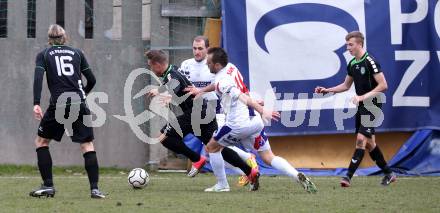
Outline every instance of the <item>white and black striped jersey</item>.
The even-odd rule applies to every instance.
[[[200,62],[198,62],[193,58],[183,61],[182,63],[179,70],[194,86],[198,88],[202,88],[207,86],[211,84],[213,82],[215,75],[211,73],[206,63],[206,59]],[[213,92],[205,93],[202,97],[208,100],[214,100],[218,99],[217,95]]]

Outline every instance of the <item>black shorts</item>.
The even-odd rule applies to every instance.
[[[46,111],[40,123],[38,130],[38,136],[48,139],[52,139],[60,142],[62,138],[65,131],[64,125],[57,122],[55,115],[56,111],[56,106],[50,105]],[[94,140],[93,128],[88,126],[84,125],[84,120],[83,115],[90,115],[90,111],[84,102],[80,104],[80,109],[78,118],[72,124],[73,134],[70,136],[72,141],[78,143],[90,142]],[[64,115],[67,119],[70,112],[71,106],[67,105],[65,108]]]
[[[166,136],[171,137],[176,137],[182,140],[182,138],[189,134],[193,134],[206,145],[212,137],[214,132],[217,130],[218,126],[217,127],[217,122],[215,118],[210,122],[207,124],[201,124],[200,127],[200,135],[196,135],[193,128],[191,124],[191,120],[190,116],[183,116],[177,119],[180,127],[182,131],[183,137],[180,136],[176,130],[172,127],[170,123],[166,125],[161,129],[161,133],[164,133]]]
[[[357,109],[355,120],[356,130],[356,134],[359,133],[369,138],[370,138],[375,134],[375,130],[374,126],[377,124],[373,123],[367,124],[361,122],[361,116],[369,116],[370,119],[368,120],[372,121],[376,118],[375,117],[373,113],[368,110],[369,109],[372,110],[369,106],[367,110],[367,108],[362,104],[360,104]],[[381,104],[376,103],[374,104],[377,108],[381,109]]]

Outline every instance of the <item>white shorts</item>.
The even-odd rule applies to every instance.
[[[252,139],[246,139],[251,141],[247,142],[243,142],[243,145],[245,149],[250,150],[254,150],[258,152],[262,152],[264,151],[271,150],[270,144],[268,138],[265,133],[264,128],[257,137]],[[251,144],[253,145],[250,147],[245,146],[246,143],[248,145]]]
[[[260,118],[256,117],[252,117],[251,119],[238,126],[229,126],[226,124],[220,127],[214,134],[214,138],[220,145],[225,146],[236,146],[240,144],[247,148],[248,147],[253,147],[254,142],[256,138],[260,137],[260,133],[263,129],[264,125]]]
[[[224,125],[226,121],[226,117],[225,114],[216,114],[216,120],[219,128],[220,127]]]

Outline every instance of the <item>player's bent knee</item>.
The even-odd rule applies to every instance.
[[[43,138],[39,136],[37,136],[37,138],[35,140],[35,144],[37,148],[47,146],[49,145],[50,139]]]
[[[374,140],[370,139],[368,139],[366,143],[366,148],[370,151],[372,151],[376,146],[376,144]]]
[[[207,144],[206,148],[209,153],[213,153],[221,151],[221,147],[222,149],[221,145],[220,145],[215,141],[212,140]]]
[[[94,148],[94,146],[92,142],[84,142],[86,143],[81,143],[80,146],[82,153],[90,152],[91,151],[95,151]]]
[[[268,164],[266,165],[271,165],[271,163],[273,159],[275,156],[272,152],[271,150],[269,150],[265,151],[259,152],[259,154],[264,163]]]
[[[356,148],[359,149],[365,149],[367,141],[367,138],[361,134],[358,134],[358,135],[356,139]]]

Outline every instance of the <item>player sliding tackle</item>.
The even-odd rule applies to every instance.
[[[217,153],[225,146],[233,147],[241,143],[245,148],[257,150],[264,162],[291,177],[298,182],[309,192],[316,192],[317,190],[314,184],[302,173],[300,173],[288,163],[285,159],[274,155],[270,148],[269,142],[264,133],[264,127],[263,120],[267,121],[271,119],[276,120],[280,117],[278,112],[264,110],[261,105],[249,97],[247,88],[238,69],[232,64],[228,62],[228,58],[226,52],[220,48],[210,48],[208,52],[207,64],[211,72],[215,74],[215,83],[208,86],[202,89],[198,89],[194,87],[189,87],[185,89],[193,94],[199,95],[205,92],[215,91],[221,97],[221,103],[226,115],[226,123],[222,125],[208,144],[207,148],[211,159],[211,163],[218,182],[212,187],[205,190],[208,191],[221,191],[229,188],[224,170],[224,165],[216,157]],[[259,173],[248,178],[251,183],[251,190],[257,190],[259,183],[258,181]],[[247,159],[252,155],[243,151],[238,152],[243,159]],[[249,109],[248,106],[256,110],[261,116],[255,116],[252,109]],[[232,149],[239,149],[235,147]]]
[[[148,96],[162,96],[164,101],[168,104],[170,110],[168,114],[168,124],[162,128],[159,140],[163,146],[176,153],[184,155],[193,162],[193,168],[187,176],[193,176],[197,174],[206,162],[206,158],[200,155],[187,147],[182,141],[183,137],[195,133],[192,125],[194,121],[193,118],[199,116],[193,108],[196,104],[193,100],[194,96],[183,90],[193,84],[181,74],[176,66],[169,64],[168,55],[160,50],[149,50],[146,54],[148,64],[152,72],[157,76],[162,78],[162,83],[159,88],[149,90],[147,93]],[[226,148],[219,157],[223,160],[222,154],[225,160],[232,165],[241,169],[245,174],[250,175],[252,170],[250,166],[245,163],[235,152],[230,149]],[[209,123],[200,125],[201,133],[202,134],[196,137],[206,145],[217,128],[217,124],[214,118]],[[201,107],[200,119],[204,119],[209,113],[207,104],[203,103]],[[169,95],[164,95],[167,91]]]

